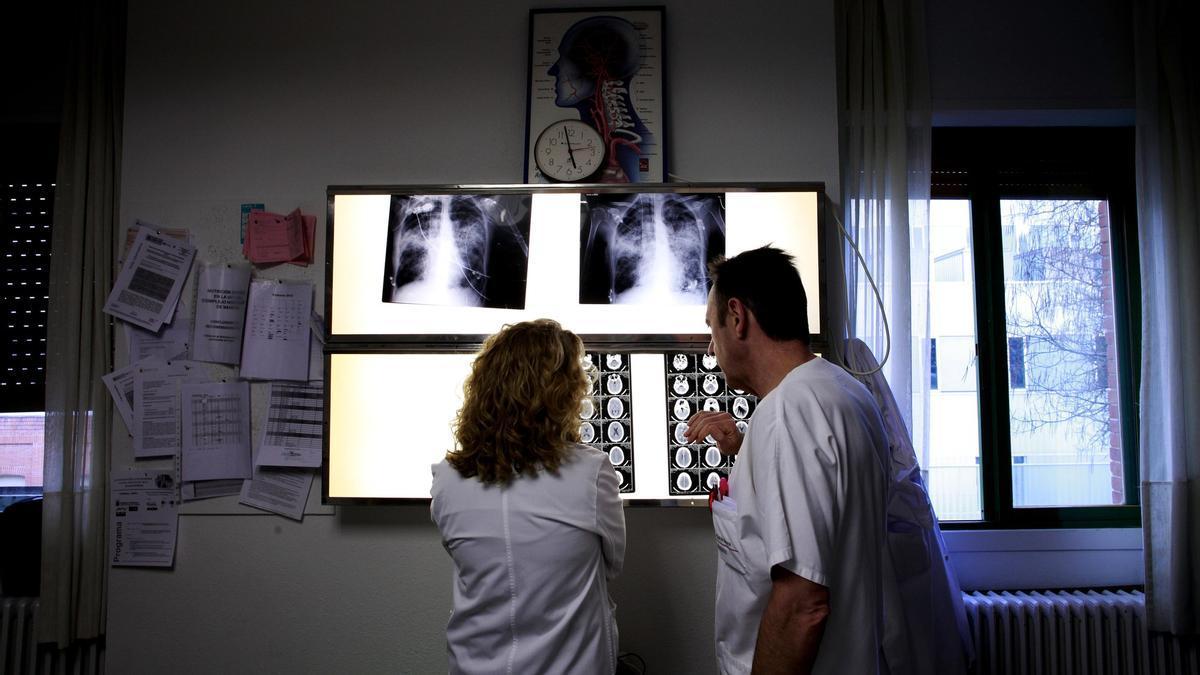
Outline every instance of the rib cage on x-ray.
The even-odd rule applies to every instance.
[[[523,308],[528,261],[528,240],[530,225],[530,197],[526,195],[394,195],[391,202],[382,299],[386,302],[514,308]]]
[[[724,253],[725,214],[720,194],[699,194],[640,193],[587,195],[587,209],[582,222],[581,247],[580,302],[592,304],[705,304],[707,292],[707,262]]]

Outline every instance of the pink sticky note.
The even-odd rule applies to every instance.
[[[252,262],[263,264],[286,262],[296,258],[304,253],[304,238],[298,209],[288,216],[265,212],[252,211],[247,224],[247,235],[245,244],[247,251],[246,257]]]

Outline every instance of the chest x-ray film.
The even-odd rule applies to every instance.
[[[512,188],[399,191],[330,190],[332,215],[331,340],[397,337],[487,335],[512,322],[542,317],[553,318],[577,333],[594,335],[699,336],[707,333],[704,316],[708,261],[770,243],[793,254],[808,293],[809,324],[814,335],[822,332],[818,229],[820,192],[811,188],[688,188],[684,191],[597,187],[575,193],[547,186],[521,186]]]
[[[530,194],[474,194],[470,195],[395,195],[391,198],[383,273],[383,302],[408,303],[454,307],[486,307],[520,309],[524,307],[528,256]]]

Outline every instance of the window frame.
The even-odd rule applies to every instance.
[[[952,521],[943,523],[944,529],[1006,529],[1140,527],[1140,513],[1137,390],[1140,379],[1140,302],[1132,128],[979,128],[958,127],[933,129],[931,198],[969,199],[974,262],[980,422],[980,455],[983,516],[981,521]],[[1119,400],[1120,404],[1124,506],[1014,507],[1008,376],[1009,363],[1003,254],[1000,204],[1002,200],[1044,197],[1105,200],[1108,204]]]

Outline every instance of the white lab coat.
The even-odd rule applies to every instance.
[[[964,673],[973,657],[973,648],[960,589],[924,483],[911,439],[886,379],[879,372],[859,378],[873,395],[882,414],[890,447],[889,500],[884,582],[885,625],[883,651],[890,675],[934,675]],[[854,371],[864,372],[875,370],[879,365],[863,340],[851,339],[847,345],[845,360]]]
[[[449,669],[451,673],[614,673],[619,637],[607,584],[622,568],[625,545],[624,519],[616,475],[605,453],[583,445],[569,447],[566,459],[555,474],[542,471],[535,477],[518,477],[506,486],[486,485],[476,478],[464,478],[445,461],[433,466],[431,515],[456,566],[453,588],[454,608],[447,626]]]
[[[831,610],[812,672],[820,675],[849,673],[860,675],[877,672],[882,626],[881,571],[884,545],[887,444],[881,420],[869,392],[839,367],[818,357],[793,369],[757,406],[729,480],[729,496],[711,506],[719,557],[715,612],[717,660],[721,674],[750,673],[760,622],[772,589],[771,568],[776,565],[829,589]]]

